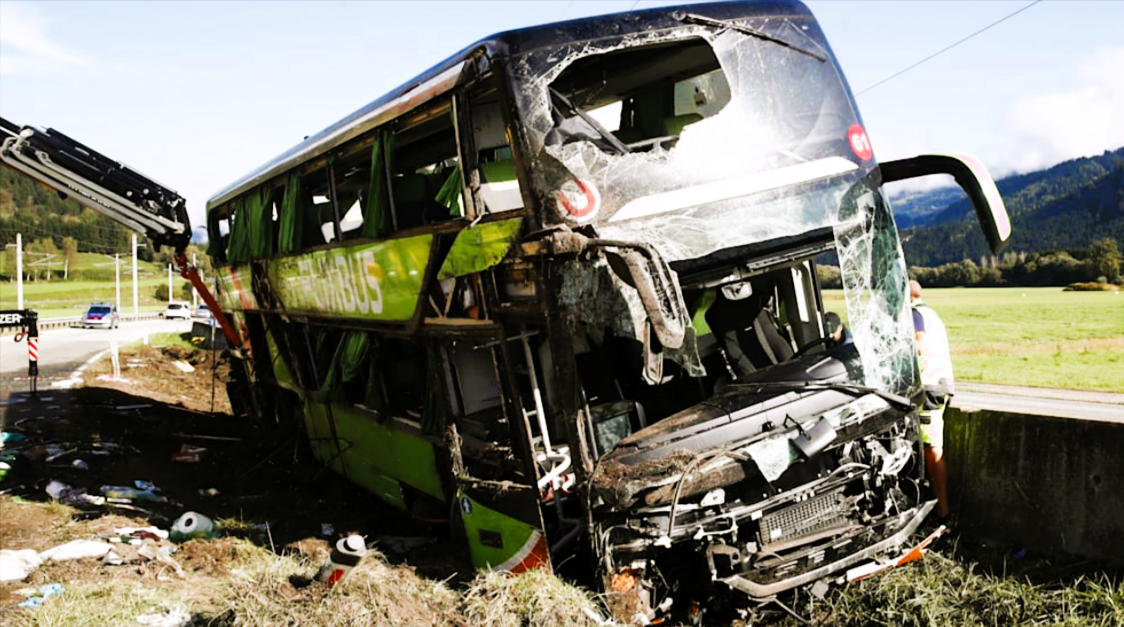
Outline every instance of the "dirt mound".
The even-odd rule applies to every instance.
[[[132,347],[120,357],[120,377],[114,377],[112,360],[108,357],[98,360],[85,372],[83,384],[88,387],[97,387],[118,390],[170,405],[183,407],[190,410],[200,412],[231,414],[232,408],[227,393],[227,385],[230,381],[232,359],[227,352],[208,351],[176,345],[162,347],[150,346]]]

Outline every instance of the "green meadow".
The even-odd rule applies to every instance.
[[[1066,292],[1059,287],[1039,288],[969,288],[925,289],[923,300],[941,316],[947,327],[956,380],[1066,389],[1124,392],[1124,295],[1118,291]],[[824,292],[825,306],[842,314],[845,310],[841,289]]]
[[[78,253],[76,262],[69,270],[71,280],[62,280],[57,276],[60,266],[55,264],[56,275],[49,280],[42,278],[24,282],[24,306],[37,310],[40,318],[80,316],[92,302],[114,302],[116,298],[113,263],[113,258],[93,253]],[[167,270],[158,264],[140,261],[138,265],[138,299],[140,312],[163,310],[167,302],[155,299],[156,286],[167,285]],[[122,313],[132,313],[132,277],[131,260],[122,257],[120,281]],[[17,305],[17,288],[15,282],[0,282],[0,309],[14,309]],[[185,281],[174,273],[173,286],[177,291]]]
[[[1066,292],[1059,287],[1037,288],[926,288],[924,300],[940,314],[948,329],[955,373],[958,380],[1052,388],[1124,392],[1124,294],[1112,291]],[[41,318],[79,315],[92,301],[114,302],[115,294],[114,281],[51,281],[25,282],[25,305],[38,310]],[[151,264],[142,264],[139,285],[140,311],[162,310],[166,303],[155,298],[155,287],[166,284],[167,275]],[[825,290],[825,307],[846,316],[842,290]],[[131,272],[122,271],[121,302],[125,313],[132,312]],[[15,284],[0,284],[0,309],[16,308]],[[172,280],[177,292],[184,281],[176,275]]]

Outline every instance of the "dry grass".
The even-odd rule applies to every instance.
[[[598,607],[589,594],[563,582],[551,574],[540,571],[533,571],[517,576],[511,576],[500,573],[490,573],[479,576],[470,588],[464,593],[463,608],[464,616],[473,627],[521,627],[525,625],[548,625],[554,627],[584,627],[595,623],[590,619],[589,612],[599,612]]]
[[[90,559],[44,564],[25,581],[0,584],[0,624],[10,627],[101,627],[111,625],[137,625],[138,616],[180,609],[192,615],[196,627],[431,627],[438,626],[461,627],[583,627],[596,624],[588,617],[587,610],[604,614],[587,594],[549,574],[537,571],[518,576],[496,574],[480,575],[465,590],[418,576],[411,567],[391,564],[376,550],[334,588],[312,580],[328,551],[323,539],[300,541],[282,549],[281,555],[242,539],[227,537],[216,540],[195,540],[180,545],[172,557],[183,567],[183,578],[159,562],[114,566]],[[64,505],[34,503],[2,497],[0,507],[4,515],[0,526],[5,548],[47,548],[72,539],[92,537],[116,527],[144,525],[145,521],[110,515],[89,521],[72,521],[74,510]],[[22,598],[14,590],[54,582],[63,583],[66,593],[51,598],[38,608],[25,610],[14,607]]]

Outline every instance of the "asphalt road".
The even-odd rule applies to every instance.
[[[39,341],[39,390],[50,389],[52,383],[69,378],[71,373],[95,355],[109,349],[111,341],[123,345],[142,340],[146,334],[153,335],[175,332],[183,333],[191,330],[191,320],[161,320],[123,321],[117,330],[71,328],[53,329],[41,331]],[[16,343],[12,335],[0,336],[0,398],[7,398],[11,392],[20,392],[29,390],[29,382],[27,378],[28,352],[26,340]]]
[[[962,409],[986,409],[1065,418],[1106,421],[1124,423],[1124,393],[1119,394],[1046,389],[980,384],[965,385],[958,382],[952,405]]]

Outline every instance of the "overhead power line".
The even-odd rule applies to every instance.
[[[978,35],[1009,19],[1043,1],[1044,0],[1035,0],[1029,4],[969,35],[925,58],[866,88],[855,95],[861,95],[909,71]]]

